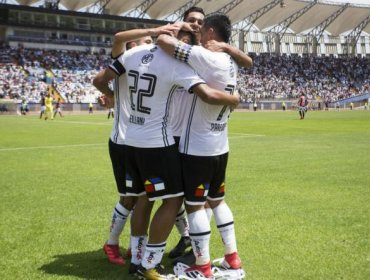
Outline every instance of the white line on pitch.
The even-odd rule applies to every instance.
[[[0,152],[5,151],[10,151],[25,150],[44,149],[64,148],[68,148],[73,147],[71,148],[78,147],[88,147],[93,146],[108,145],[105,143],[102,143],[98,144],[80,144],[64,145],[46,146],[40,146],[26,147],[8,148],[0,148]]]
[[[75,121],[55,121],[55,123],[60,123],[75,124],[79,124],[96,125],[107,125],[112,126],[112,123],[108,123],[96,122],[91,122]]]
[[[235,138],[250,137],[263,137],[267,135],[254,134],[250,134],[238,133],[229,133],[229,138]]]

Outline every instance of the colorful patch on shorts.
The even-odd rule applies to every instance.
[[[132,177],[128,174],[126,174],[126,187],[133,187],[133,181]]]
[[[223,182],[220,186],[218,190],[219,195],[220,194],[225,192],[225,183]]]
[[[145,190],[147,193],[151,193],[152,192],[164,190],[165,188],[164,182],[159,178],[153,178],[146,180],[144,184],[145,186]]]
[[[195,191],[195,197],[204,197],[208,195],[209,185],[210,184],[202,184],[198,186]]]

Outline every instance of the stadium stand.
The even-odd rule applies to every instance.
[[[57,97],[61,97],[65,104],[74,104],[96,102],[99,93],[91,84],[93,78],[100,69],[108,65],[111,61],[109,54],[113,33],[126,29],[155,27],[169,21],[177,20],[181,15],[181,10],[195,2],[208,13],[217,11],[227,13],[233,21],[234,26],[232,42],[252,56],[255,65],[250,69],[241,69],[239,74],[239,88],[244,104],[250,104],[256,101],[293,102],[303,91],[311,101],[332,103],[353,98],[360,104],[370,91],[370,38],[368,33],[370,29],[370,5],[360,4],[320,1],[286,0],[282,6],[279,0],[243,1],[222,0],[218,1],[177,1],[170,4],[165,0],[149,1],[126,1],[124,5],[119,0],[101,1],[86,0],[75,6],[75,1],[61,0],[52,5],[46,0],[44,6],[31,6],[37,1],[31,1],[27,4],[23,1],[1,1],[0,8],[0,98],[13,100],[19,103],[24,98],[31,104],[40,102],[40,94],[50,92]],[[350,16],[353,22],[346,21]],[[315,20],[310,19],[315,14]]]

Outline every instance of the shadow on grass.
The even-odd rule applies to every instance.
[[[84,279],[135,279],[135,277],[130,277],[128,274],[129,259],[125,266],[120,266],[109,263],[101,249],[94,251],[60,255],[55,255],[53,261],[40,267],[39,270],[40,270],[47,274],[63,276],[72,276]]]
[[[71,276],[84,279],[137,279],[136,277],[128,274],[128,269],[130,260],[126,258],[126,265],[122,266],[115,265],[108,262],[102,250],[101,249],[94,251],[60,255],[55,255],[53,261],[40,267],[39,270],[47,274],[62,276]],[[173,273],[172,271],[171,260],[167,258],[167,254],[164,254],[163,263],[166,266],[168,273]]]

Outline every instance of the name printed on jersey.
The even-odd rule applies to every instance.
[[[227,123],[211,123],[211,131],[219,131],[221,132],[225,130],[227,125]]]
[[[133,115],[130,115],[129,120],[129,122],[135,124],[140,125],[144,125],[145,123],[145,119],[146,118]]]

